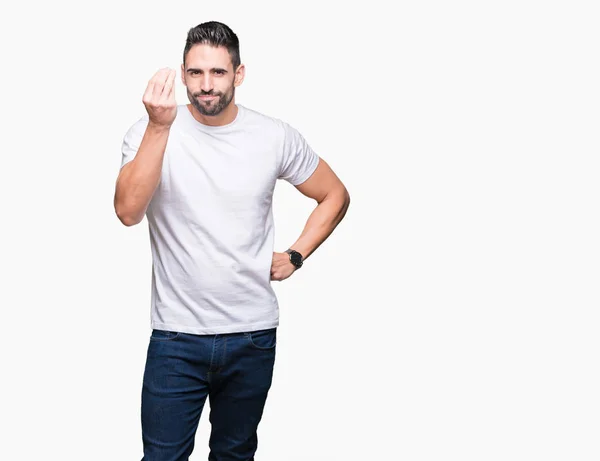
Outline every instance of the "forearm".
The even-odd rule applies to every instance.
[[[302,232],[298,240],[289,247],[301,253],[304,259],[308,258],[331,234],[344,217],[351,201],[349,195],[345,187],[329,193],[317,206],[310,215]]]
[[[157,127],[149,124],[147,128],[135,158],[129,164],[124,166],[117,180],[114,202],[115,211],[122,223],[128,226],[136,224],[142,220],[147,208],[160,180],[163,160],[169,134],[169,128]]]

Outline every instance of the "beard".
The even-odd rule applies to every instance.
[[[212,92],[204,92],[202,91],[194,93],[187,91],[188,97],[193,107],[201,114],[205,116],[215,116],[219,114],[229,105],[233,98],[235,93],[235,87],[232,85],[230,89],[224,93],[211,91]],[[202,101],[197,98],[200,96],[216,96],[216,99],[209,101]]]

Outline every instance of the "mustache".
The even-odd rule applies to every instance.
[[[204,96],[220,96],[220,93],[211,91],[209,92],[205,92],[202,91],[202,92],[193,93],[194,98],[195,97]]]

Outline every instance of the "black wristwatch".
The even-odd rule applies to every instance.
[[[303,256],[298,252],[294,250],[290,249],[289,249],[284,252],[288,254],[289,254],[291,263],[298,269],[303,266]]]

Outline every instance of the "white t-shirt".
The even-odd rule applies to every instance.
[[[319,158],[299,132],[288,124],[237,104],[238,112],[236,119],[227,125],[213,127],[202,124],[193,117],[186,105],[179,105],[176,118],[171,128],[164,156],[160,181],[147,210],[152,254],[151,328],[197,334],[219,334],[273,328],[279,325],[279,305],[271,285],[270,271],[274,247],[274,225],[272,213],[272,196],[277,179],[284,179],[294,185],[302,184],[316,169]],[[134,159],[149,121],[146,115],[130,127],[123,140],[121,166]]]

